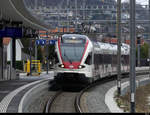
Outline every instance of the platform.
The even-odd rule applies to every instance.
[[[26,76],[26,74],[20,74],[20,79],[18,80],[2,81],[0,81],[0,114],[1,112],[3,113],[7,112],[8,113],[13,113],[11,112],[15,113],[18,112],[18,106],[20,101],[22,97],[26,92],[37,84],[42,82],[46,80],[53,79],[53,72],[49,72],[49,74],[46,74],[46,72],[44,72],[39,76]]]

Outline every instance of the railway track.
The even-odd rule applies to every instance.
[[[63,113],[68,113],[72,112],[70,113],[75,113],[77,112],[75,108],[75,103],[76,97],[78,94],[78,92],[68,92],[58,91],[54,96],[53,98],[49,100],[46,106],[45,114],[46,113],[60,113],[65,112]]]
[[[61,112],[66,113],[82,113],[82,111],[80,105],[80,99],[83,93],[89,89],[97,85],[99,85],[105,83],[109,81],[115,80],[116,79],[115,76],[113,77],[104,78],[100,80],[93,83],[82,90],[77,92],[73,92],[69,91],[70,92],[65,92],[61,90],[57,92],[56,93],[53,97],[49,99],[46,105],[44,113],[63,113]]]
[[[96,81],[82,90],[78,92],[68,92],[60,91],[56,92],[56,93],[53,98],[48,101],[46,107],[45,111],[43,112],[48,113],[63,113],[61,112],[68,113],[83,113],[81,105],[81,98],[84,93],[85,92],[94,87],[98,85],[100,86],[101,85],[106,83],[117,79],[117,76],[115,75],[113,76],[112,76],[104,78],[101,79]],[[142,72],[137,72],[136,75],[139,76],[137,75],[142,75],[149,74],[149,71],[140,71]],[[125,78],[127,78],[129,75],[129,73],[125,73],[124,75],[123,73],[122,79]]]

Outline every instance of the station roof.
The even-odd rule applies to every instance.
[[[23,26],[28,27],[39,30],[44,30],[48,31],[48,26],[38,20],[29,13],[24,4],[23,0],[0,0],[0,10],[2,15],[1,15],[3,18],[10,19],[13,21],[21,21],[23,22]]]

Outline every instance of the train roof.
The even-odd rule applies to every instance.
[[[99,53],[108,54],[115,54],[116,56],[117,52],[117,45],[106,43],[98,42],[94,42],[94,48],[95,52]],[[130,50],[130,46],[127,44],[122,43],[121,50],[121,54],[124,55],[129,55]]]
[[[69,38],[73,37],[84,38],[89,40],[93,43],[95,52],[99,53],[108,54],[115,54],[116,56],[117,52],[117,45],[112,44],[108,43],[96,42],[91,41],[89,37],[88,39],[88,36],[79,34],[65,34],[61,36],[64,37],[71,37]],[[130,46],[128,44],[122,43],[121,48],[121,54],[124,55],[129,55],[130,51]]]

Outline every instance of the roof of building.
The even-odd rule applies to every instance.
[[[21,21],[23,22],[23,26],[28,27],[30,27],[34,29],[42,30],[46,30],[46,31],[48,30],[48,26],[41,22],[37,19],[32,16],[27,10],[24,4],[23,0],[0,0],[0,6],[1,12],[3,17],[1,18],[11,19],[13,21]]]
[[[8,46],[11,40],[11,38],[4,38],[3,40],[3,44],[7,46]],[[16,39],[16,43],[17,41],[21,47],[22,48],[24,48],[22,43],[21,43],[20,39]]]
[[[10,42],[11,38],[4,38],[3,40],[3,44],[6,45],[8,45]]]

